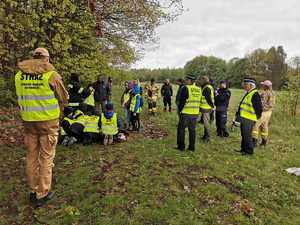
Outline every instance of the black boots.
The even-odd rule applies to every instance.
[[[260,146],[265,147],[266,147],[267,143],[267,139],[265,139],[263,138],[260,144]]]
[[[42,207],[44,205],[54,197],[54,192],[49,192],[46,196],[40,199],[36,199],[36,207]]]
[[[202,138],[203,141],[207,143],[208,142],[210,141],[210,136],[208,131],[205,127],[204,129],[204,136]]]
[[[252,138],[253,144],[254,149],[256,146],[257,148],[257,139],[256,138]]]

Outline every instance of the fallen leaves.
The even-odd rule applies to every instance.
[[[159,126],[152,121],[148,119],[144,125],[144,132],[143,132],[145,137],[152,139],[162,139],[167,136],[168,136],[168,133],[160,128],[160,126]]]
[[[1,107],[0,110],[0,124],[1,122],[0,131],[0,145],[13,146],[19,145],[23,144],[23,133],[24,131],[22,123],[20,119],[19,118],[19,113],[18,108],[14,107],[15,108],[7,108]]]

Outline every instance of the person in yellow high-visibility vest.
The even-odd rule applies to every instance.
[[[241,126],[240,124],[242,140],[241,143],[241,150],[239,151],[243,154],[253,154],[254,149],[254,145],[252,137],[252,134],[253,128],[257,120],[261,117],[262,113],[262,105],[261,98],[256,88],[256,84],[254,79],[252,78],[245,78],[243,82],[243,87],[246,92],[240,103],[238,112],[240,116],[240,120]]]
[[[130,113],[129,109],[130,107],[130,103],[131,97],[130,92],[132,84],[127,81],[125,83],[125,89],[122,95],[121,100],[121,104],[124,114],[124,126],[126,130],[129,126],[130,120]]]
[[[202,116],[204,127],[204,134],[202,138],[203,141],[208,142],[209,142],[210,138],[209,130],[210,124],[210,120],[212,109],[213,111],[215,107],[214,102],[214,89],[211,84],[209,79],[207,76],[203,76],[200,80],[202,91],[201,101],[200,105]]]
[[[96,143],[100,141],[100,130],[99,123],[100,119],[99,116],[93,115],[85,115],[84,118],[85,123],[84,126],[84,136],[83,143],[84,145],[88,145],[94,143]]]
[[[22,120],[24,125],[24,143],[27,148],[26,165],[26,173],[28,182],[31,192],[29,196],[30,202],[39,207],[43,205],[51,199],[55,193],[51,191],[53,161],[55,156],[56,145],[58,140],[59,126],[59,119],[62,115],[63,107],[68,103],[68,94],[63,84],[62,79],[53,66],[49,61],[50,56],[48,50],[44,48],[38,48],[34,50],[33,59],[23,61],[18,64],[19,71],[15,76],[15,80],[16,92]]]
[[[114,138],[118,134],[119,130],[121,127],[121,121],[117,113],[114,112],[113,104],[109,103],[105,105],[105,112],[103,113],[101,113],[99,120],[99,126],[103,135],[104,135],[104,139],[103,144],[105,145],[109,144],[113,144]]]
[[[195,76],[189,75],[185,77],[186,81],[186,85],[181,88],[178,98],[178,106],[179,120],[177,130],[177,148],[181,151],[185,151],[185,129],[188,128],[189,134],[189,145],[188,150],[193,151],[195,150],[196,133],[195,129],[200,110],[201,89],[195,85]]]

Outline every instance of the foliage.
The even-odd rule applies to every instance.
[[[286,108],[288,114],[294,116],[296,116],[299,110],[300,100],[300,57],[294,57],[290,60],[290,64],[288,73],[288,77],[287,86],[285,89],[287,90],[286,94],[285,103],[286,105],[285,110]]]
[[[187,74],[191,74],[197,77],[200,76],[207,76],[214,80],[218,82],[226,77],[226,61],[222,59],[212,56],[198,56],[196,57],[190,61],[188,61],[184,67],[185,73]]]
[[[231,87],[240,87],[243,79],[245,77],[248,75],[247,72],[250,65],[249,64],[249,60],[246,58],[233,58],[227,63],[227,67],[226,78],[229,82]]]
[[[258,49],[254,51],[250,54],[246,56],[249,62],[248,73],[255,78],[258,82],[262,81],[266,79],[273,81],[273,89],[280,89],[283,85],[286,79],[287,71],[286,54],[282,46],[276,47],[272,47],[269,49]]]
[[[166,79],[170,79],[170,81],[174,82],[179,78],[183,78],[184,76],[184,70],[181,68],[175,68],[173,69],[167,68],[165,69],[133,69],[131,70],[133,77],[140,79],[142,81],[148,81],[152,79],[153,78],[158,82],[162,82],[166,80]]]
[[[114,68],[126,67],[137,59],[137,50],[136,46],[142,44],[155,38],[155,28],[164,23],[173,21],[182,11],[181,0],[166,0],[158,1],[154,0],[148,1],[143,0],[133,1],[115,1],[107,0],[103,1],[79,0],[66,0],[62,1],[56,0],[26,0],[22,1],[12,0],[4,0],[0,2],[0,73],[7,78],[15,74],[17,61],[28,58],[31,54],[32,50],[37,47],[45,47],[50,50],[51,59],[57,70],[65,77],[74,72],[78,73],[85,82],[93,81],[100,72],[107,75],[114,74],[115,72]],[[100,26],[102,32],[101,36],[97,35],[94,29]],[[8,78],[7,83],[12,82]],[[90,6],[94,3],[94,7]]]

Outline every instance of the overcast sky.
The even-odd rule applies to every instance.
[[[289,57],[300,54],[300,0],[182,0],[187,11],[179,17],[176,22],[162,26],[158,30],[158,34],[160,39],[159,44],[155,49],[152,45],[147,50],[143,59],[138,62],[134,67],[143,68],[143,67],[150,68],[181,67],[189,60],[198,55],[212,55],[223,58],[227,60],[234,57],[242,57],[247,53],[258,48],[268,48],[274,45],[283,45]]]

